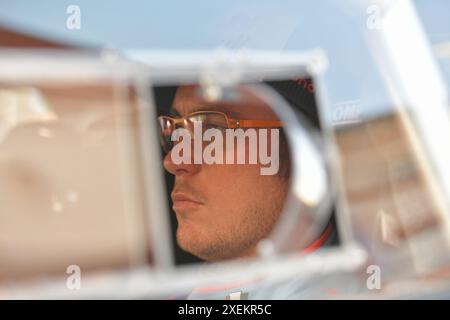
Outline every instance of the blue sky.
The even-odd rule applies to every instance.
[[[385,104],[388,100],[374,63],[368,50],[363,34],[367,17],[365,10],[357,9],[351,15],[343,0],[300,1],[296,0],[273,1],[261,0],[238,1],[234,0],[151,1],[139,0],[132,1],[106,0],[42,0],[38,1],[16,0],[0,0],[0,23],[17,29],[70,43],[113,47],[121,49],[210,49],[220,46],[235,48],[246,47],[256,49],[264,49],[286,51],[296,51],[320,47],[327,52],[330,60],[330,67],[326,74],[330,103],[335,104],[348,100],[363,99],[368,106]],[[432,42],[450,40],[450,0],[415,0],[418,10]],[[81,29],[77,30],[66,29],[66,8],[73,3],[81,8]]]
[[[40,33],[70,41],[105,45],[124,48],[208,48],[222,44],[231,38],[233,33],[238,33],[240,28],[251,28],[253,22],[257,24],[254,28],[267,32],[263,43],[254,42],[246,45],[267,48],[276,47],[276,37],[292,32],[293,27],[305,29],[309,26],[317,29],[317,25],[326,30],[330,21],[339,19],[342,14],[334,5],[335,1],[325,0],[312,2],[295,0],[273,1],[262,0],[240,1],[232,0],[154,1],[136,0],[132,1],[114,0],[42,0],[38,1],[18,0],[0,0],[0,23],[15,26],[31,32]],[[418,10],[425,23],[425,27],[433,39],[438,39],[440,34],[450,36],[450,20],[447,16],[450,12],[450,2],[446,0],[415,0]],[[79,31],[65,29],[66,9],[71,3],[80,6],[82,14],[82,27]],[[258,20],[267,22],[266,28],[258,24]],[[336,36],[328,40],[339,40]]]

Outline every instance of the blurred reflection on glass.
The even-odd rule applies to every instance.
[[[138,130],[136,97],[128,87],[118,87],[107,81],[92,83],[74,80],[70,83],[42,80],[34,82],[8,83],[3,79],[0,85],[0,282],[53,275],[65,277],[68,266],[79,266],[82,272],[101,269],[126,268],[146,263],[151,256],[148,245],[147,221],[143,214],[142,196],[135,186],[139,182],[136,163],[137,147],[133,144]]]
[[[348,19],[361,26],[366,52],[360,55],[370,57],[356,86],[343,70],[347,68],[356,70],[352,63],[338,63],[343,87],[332,81],[326,81],[327,90],[336,96],[346,88],[352,88],[353,94],[332,103],[324,111],[327,129],[332,134],[336,156],[333,160],[337,169],[341,192],[339,217],[343,225],[347,226],[344,236],[354,240],[368,251],[368,265],[378,265],[382,273],[382,288],[378,293],[386,293],[390,284],[441,272],[450,266],[450,226],[449,205],[448,134],[450,129],[448,116],[443,107],[444,89],[411,1],[375,1],[354,1],[349,7],[335,1],[336,6],[342,9]],[[376,8],[380,28],[370,25],[370,10]],[[405,33],[411,35],[405,39]]]
[[[424,173],[416,154],[412,148],[403,124],[397,115],[388,115],[362,124],[336,130],[337,143],[340,151],[347,204],[352,213],[355,236],[360,240],[370,240],[366,245],[385,258],[401,259],[405,258],[401,252],[413,259],[414,241],[422,238],[430,241],[424,248],[433,248],[438,256],[440,247],[431,246],[434,239],[438,240],[440,229],[446,226],[442,218],[444,213],[440,209],[434,198],[431,190],[424,177]],[[404,263],[398,264],[393,261],[385,260],[391,268],[398,267],[400,272],[412,271],[421,264],[414,265],[413,260]],[[445,242],[440,244],[445,251]]]
[[[212,262],[256,256],[261,253],[261,241],[270,238],[275,230],[274,251],[286,253],[300,253],[317,249],[316,242],[322,238],[322,245],[336,236],[335,225],[326,225],[332,210],[318,213],[316,209],[324,203],[327,194],[326,175],[317,147],[309,139],[318,128],[312,129],[313,124],[309,123],[310,133],[294,132],[299,126],[294,110],[304,118],[318,126],[317,111],[313,93],[308,92],[304,85],[293,80],[268,82],[265,91],[259,91],[250,85],[220,88],[220,98],[208,99],[208,90],[198,85],[186,85],[156,88],[155,93],[159,116],[160,133],[171,205],[172,209],[174,237],[181,248],[200,259]],[[298,180],[292,181],[292,170],[299,162],[303,171],[296,176]],[[176,131],[186,129],[192,133],[190,137],[177,138]],[[278,104],[279,100],[267,100],[270,95],[276,95],[285,105]],[[289,140],[286,134],[290,130],[297,140]],[[290,107],[286,99],[297,98]],[[291,212],[282,215],[287,206]],[[295,209],[291,208],[292,203],[296,203]],[[242,131],[242,140],[238,135]]]

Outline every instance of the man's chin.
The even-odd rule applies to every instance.
[[[199,246],[200,243],[204,242],[204,238],[202,242],[201,236],[197,227],[193,224],[189,222],[183,222],[179,223],[176,234],[177,243],[182,249],[188,252],[192,253],[193,249]]]
[[[179,247],[185,251],[203,260],[212,262],[217,261],[222,261],[237,258],[251,257],[254,256],[256,251],[255,246],[236,247],[228,245],[219,241],[218,238],[218,234],[214,233],[206,233],[204,228],[196,224],[189,222],[183,222],[178,225],[176,236]]]
[[[201,259],[206,260],[215,260],[217,254],[217,250],[215,250],[210,237],[198,226],[192,223],[188,222],[184,222],[179,224],[176,235],[178,245],[185,251]]]

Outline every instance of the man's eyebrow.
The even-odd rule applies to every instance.
[[[199,112],[204,111],[217,111],[225,113],[226,115],[234,118],[238,118],[240,117],[239,113],[232,111],[231,112],[227,106],[217,105],[213,105],[215,106],[201,106],[193,108],[189,113]],[[169,111],[169,116],[177,117],[181,117],[181,115],[175,108],[171,108]]]
[[[217,111],[225,113],[228,116],[236,118],[239,117],[239,114],[233,111],[229,111],[228,107],[220,105],[215,105],[213,106],[203,106],[195,108],[191,111],[191,113],[195,112],[204,111]]]
[[[179,117],[181,116],[177,110],[172,108],[170,108],[169,112],[169,116]]]

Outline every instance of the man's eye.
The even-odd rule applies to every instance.
[[[203,128],[206,129],[217,129],[222,130],[226,129],[223,125],[212,123],[203,123]]]

